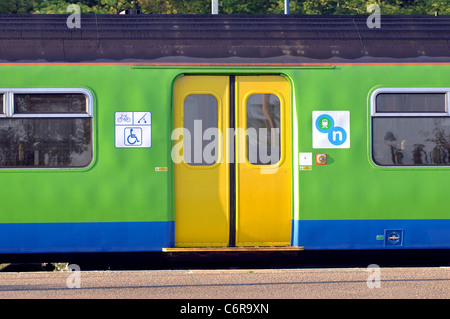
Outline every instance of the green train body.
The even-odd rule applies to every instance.
[[[417,60],[352,61],[340,60],[279,63],[223,62],[207,59],[177,62],[165,61],[39,61],[5,61],[0,64],[0,93],[12,92],[16,89],[80,89],[89,92],[93,107],[91,119],[92,159],[85,167],[52,168],[42,167],[5,167],[0,170],[0,254],[158,251],[175,245],[174,188],[174,165],[171,154],[175,142],[171,138],[173,127],[173,88],[177,79],[186,75],[281,75],[290,81],[292,103],[292,192],[291,245],[311,249],[415,249],[450,248],[450,214],[447,206],[449,164],[435,165],[381,165],[373,159],[373,123],[372,102],[374,91],[381,89],[410,89],[412,93],[425,89],[441,88],[448,104],[450,93],[450,59],[448,55],[438,60],[423,61]],[[313,148],[313,111],[348,111],[350,120],[349,148]],[[116,148],[115,112],[151,112],[151,148]],[[327,165],[318,165],[314,162],[305,170],[299,160],[299,153],[327,153]]]

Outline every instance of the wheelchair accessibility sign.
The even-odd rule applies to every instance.
[[[115,112],[115,148],[151,148],[151,112]]]
[[[350,148],[350,111],[313,111],[313,148]]]

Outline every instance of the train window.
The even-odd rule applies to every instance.
[[[260,165],[273,165],[280,161],[280,100],[275,94],[254,94],[248,97],[247,104],[247,159],[251,164]]]
[[[14,111],[16,114],[25,113],[86,113],[87,109],[87,99],[85,95],[80,93],[76,94],[14,94]]]
[[[90,119],[80,118],[19,118],[15,119],[3,118],[0,121],[0,167],[83,167],[88,166],[92,158],[91,123]]]
[[[0,118],[0,167],[5,168],[77,168],[89,166],[93,159],[92,96],[86,89],[12,89],[7,95],[8,101],[5,102],[4,116]],[[65,92],[69,90],[74,90],[79,92]]]
[[[435,112],[446,112],[446,93],[381,93],[376,96],[376,112],[399,112],[412,113]]]
[[[445,118],[439,117],[411,117],[387,118],[377,117],[373,119],[373,158],[375,162],[380,165],[450,165],[450,117]]]
[[[218,100],[214,95],[208,94],[192,94],[187,96],[184,102],[184,122],[185,134],[183,139],[184,143],[183,150],[184,162],[192,166],[209,166],[215,164],[218,158],[218,148],[219,144],[218,137],[218,116],[219,112],[218,107]]]
[[[4,113],[3,109],[4,101],[4,94],[0,94],[0,113]]]
[[[399,89],[398,95],[391,89],[385,94],[381,88],[372,93],[372,159],[378,166],[443,166],[450,165],[450,115],[447,109],[450,89]]]

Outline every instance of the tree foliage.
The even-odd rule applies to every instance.
[[[0,13],[5,13],[22,14],[29,13],[33,10],[35,3],[35,1],[31,0],[0,0]]]
[[[139,9],[141,9],[144,13],[153,14],[209,14],[211,11],[211,0],[192,0],[188,1],[182,0],[172,0],[168,1],[154,0],[137,0],[137,4]]]
[[[88,0],[0,0],[0,13],[26,13],[67,14],[67,5],[74,4],[79,5],[82,13],[101,14],[116,14],[124,10],[133,8],[140,9],[143,13],[152,14],[211,14],[211,0]],[[450,0],[290,0],[290,14],[367,14],[367,5],[376,4],[380,6],[382,14],[434,14],[437,10],[441,14],[450,14]],[[284,10],[284,0],[219,0],[219,14],[282,14]]]

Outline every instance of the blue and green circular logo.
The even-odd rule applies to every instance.
[[[319,132],[328,134],[328,139],[330,143],[336,146],[342,145],[347,139],[347,132],[343,128],[338,126],[334,126],[334,120],[331,116],[327,114],[323,114],[317,118],[316,123],[315,122],[316,127]]]
[[[332,129],[334,126],[334,121],[332,117],[326,114],[319,116],[316,121],[316,128],[322,133],[329,133],[330,129]]]

